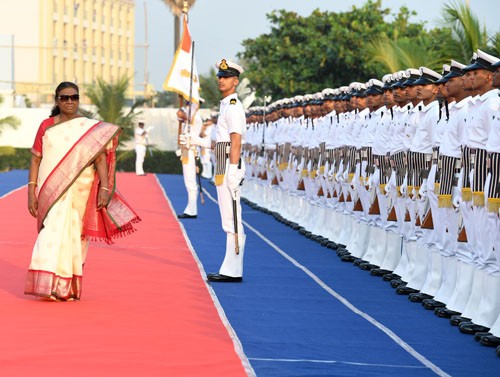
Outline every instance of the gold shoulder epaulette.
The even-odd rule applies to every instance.
[[[237,103],[237,100],[233,98],[233,99],[230,100],[230,104],[233,105]]]

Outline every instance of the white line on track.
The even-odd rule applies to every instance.
[[[389,364],[364,363],[354,362],[350,362],[334,360],[326,360],[304,359],[283,359],[261,358],[249,358],[249,360],[260,361],[272,362],[295,363],[309,363],[332,364],[340,364],[361,366],[380,367],[390,368],[413,369],[428,369],[424,366],[397,365]]]

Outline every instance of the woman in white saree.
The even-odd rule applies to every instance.
[[[25,294],[56,300],[79,300],[81,295],[83,266],[91,238],[111,243],[111,239],[135,231],[132,224],[141,220],[116,191],[115,179],[116,150],[121,127],[107,123],[85,118],[78,114],[79,94],[78,86],[70,82],[62,82],[55,90],[55,104],[50,117],[42,122],[37,133],[33,147],[28,186],[28,208],[32,216],[37,218],[38,237],[34,247],[25,287]]]

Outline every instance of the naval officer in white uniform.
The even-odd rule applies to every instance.
[[[215,154],[216,158],[215,185],[216,185],[223,230],[227,233],[226,246],[224,259],[218,273],[208,273],[207,280],[213,282],[241,282],[243,274],[243,260],[245,244],[245,236],[242,224],[240,200],[240,189],[245,173],[245,167],[244,162],[241,158],[241,149],[243,144],[246,127],[246,119],[244,109],[236,94],[236,88],[239,83],[239,76],[243,71],[242,67],[225,59],[216,63],[218,82],[218,86],[222,96],[220,104],[220,112],[215,130],[216,136]]]

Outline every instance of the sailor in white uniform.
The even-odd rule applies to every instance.
[[[224,259],[218,273],[208,273],[207,280],[213,282],[241,282],[243,274],[243,260],[246,238],[242,224],[240,200],[240,191],[242,182],[245,175],[245,166],[241,156],[241,149],[244,142],[246,127],[246,118],[244,109],[236,94],[236,88],[239,83],[239,75],[244,71],[242,67],[223,58],[215,65],[218,70],[218,85],[222,95],[220,106],[220,112],[215,130],[216,136],[215,152],[216,160],[215,182],[223,229],[226,233],[226,247]]]

